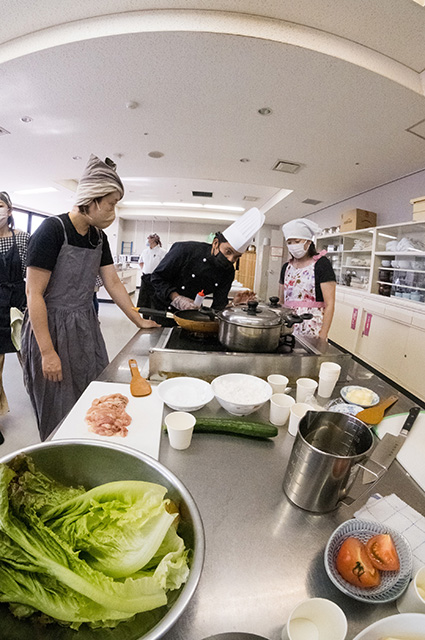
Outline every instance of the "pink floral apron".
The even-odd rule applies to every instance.
[[[296,314],[309,313],[313,314],[313,318],[302,323],[294,325],[294,335],[302,335],[318,337],[323,323],[324,306],[324,302],[317,302],[315,294],[315,264],[320,255],[313,257],[311,264],[297,269],[290,260],[285,270],[284,285],[284,290],[285,306],[291,308]]]

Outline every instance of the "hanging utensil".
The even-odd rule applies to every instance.
[[[357,418],[370,425],[375,425],[380,423],[384,416],[385,410],[394,404],[398,400],[398,396],[392,395],[374,406],[363,410],[356,415]]]
[[[136,360],[132,359],[128,361],[132,377],[130,383],[130,391],[133,396],[138,397],[146,396],[152,393],[152,389],[150,383],[144,378],[140,374]]]
[[[387,469],[396,457],[407,437],[410,430],[421,410],[421,408],[418,406],[411,408],[399,434],[395,435],[387,433],[383,436],[382,440],[378,443],[373,452],[370,459],[374,462],[378,463]],[[363,484],[367,484],[374,481],[375,477],[367,471],[364,471],[363,476]]]

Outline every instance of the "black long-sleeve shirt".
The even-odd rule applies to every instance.
[[[235,275],[234,268],[224,269],[218,266],[211,255],[211,244],[200,242],[188,241],[175,243],[152,274],[145,275],[154,291],[154,307],[160,309],[167,309],[171,302],[170,298],[171,292],[176,292],[180,295],[194,299],[197,293],[203,290],[206,295],[213,294],[213,308],[219,310],[225,307],[228,302],[228,294]]]

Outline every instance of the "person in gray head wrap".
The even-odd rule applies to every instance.
[[[324,256],[325,252],[318,254],[314,244],[314,237],[321,231],[319,226],[313,221],[306,218],[292,220],[281,226],[290,256],[290,260],[283,265],[280,276],[279,295],[281,303],[298,314],[308,313],[312,315],[310,319],[294,326],[294,334],[313,336],[326,340],[334,314],[336,282],[336,278],[330,261]]]
[[[48,217],[32,236],[28,249],[27,278],[28,313],[24,319],[22,331],[22,353],[25,384],[35,410],[41,439],[45,439],[70,410],[91,381],[95,380],[108,363],[108,356],[93,303],[96,278],[99,274],[106,289],[112,299],[138,328],[154,328],[156,323],[142,318],[133,308],[133,303],[116,272],[107,237],[103,230],[112,224],[115,218],[115,207],[124,194],[124,189],[113,162],[107,158],[104,162],[95,155],[91,155],[78,186],[75,204],[69,213]]]

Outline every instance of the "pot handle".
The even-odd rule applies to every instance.
[[[346,506],[350,506],[354,502],[370,491],[376,484],[387,470],[387,468],[379,463],[369,459],[365,465],[358,463],[356,467],[373,475],[375,478],[372,483],[366,485],[366,486],[357,496],[346,495],[340,502]],[[353,473],[355,479],[357,475],[356,473],[355,477]]]

